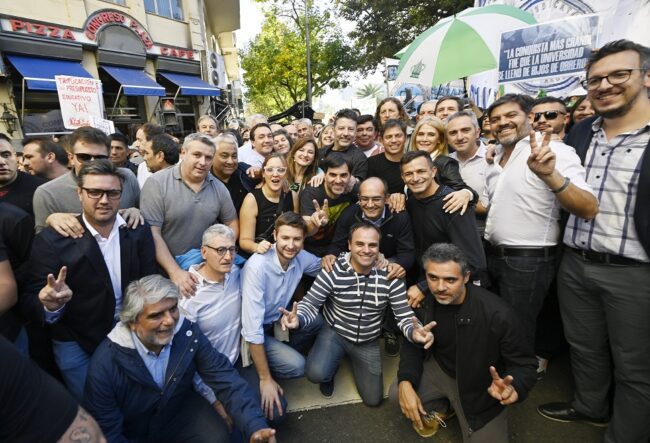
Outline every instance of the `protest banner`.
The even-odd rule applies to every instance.
[[[597,47],[598,25],[599,16],[595,15],[589,15],[553,22],[544,23],[506,32],[501,35],[501,45],[499,55],[498,80],[499,84],[524,81],[532,79],[573,75],[584,72],[584,67],[593,49]]]
[[[90,126],[101,130],[108,135],[115,133],[115,127],[113,121],[100,118],[94,116],[90,116]]]
[[[55,76],[57,90],[65,129],[75,129],[82,126],[92,126],[91,117],[103,119],[103,110],[102,85],[101,81],[89,78],[66,76]]]

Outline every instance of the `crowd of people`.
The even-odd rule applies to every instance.
[[[422,103],[413,122],[397,98],[382,99],[373,117],[348,108],[338,111],[327,125],[301,118],[283,126],[254,114],[245,128],[221,130],[212,115],[199,118],[196,132],[179,141],[153,122],[141,125],[131,146],[127,137],[83,126],[62,139],[24,138],[21,159],[10,138],[0,134],[0,441],[276,441],[288,412],[281,380],[305,377],[328,399],[336,392],[335,377],[344,356],[350,359],[356,387],[364,405],[377,406],[387,397],[423,437],[433,436],[444,421],[457,417],[464,441],[508,441],[508,405],[524,401],[567,337],[576,392],[570,401],[538,405],[538,412],[547,419],[605,427],[606,442],[648,442],[650,432],[650,154],[650,48],[620,39],[593,52],[582,83],[588,94],[573,101],[506,93],[483,111],[455,96]],[[399,358],[399,373],[386,394],[383,389],[382,353]]]

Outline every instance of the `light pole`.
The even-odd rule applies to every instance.
[[[307,86],[306,97],[308,105],[311,107],[312,103],[312,88],[311,65],[311,51],[310,42],[309,19],[309,0],[305,0],[305,26],[306,48],[306,58],[307,82]]]

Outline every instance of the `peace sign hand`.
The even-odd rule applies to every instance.
[[[72,297],[73,293],[67,285],[65,281],[67,274],[67,267],[63,266],[60,270],[56,279],[54,278],[53,274],[48,274],[47,279],[47,284],[43,287],[39,293],[39,299],[43,305],[47,310],[52,312],[57,310],[64,306]]]
[[[311,217],[312,219],[312,223],[319,228],[327,225],[329,220],[329,216],[328,212],[329,208],[328,200],[325,198],[322,208],[316,200],[313,200],[313,203],[315,210]]]
[[[528,166],[535,174],[541,178],[544,176],[549,176],[555,171],[556,156],[550,147],[550,143],[552,134],[551,129],[543,133],[542,143],[541,146],[538,145],[535,132],[531,131],[529,135],[530,141],[531,153],[527,161]]]
[[[299,320],[297,314],[297,302],[293,302],[292,311],[290,312],[283,308],[279,308],[279,310],[283,315],[281,318],[281,325],[284,332],[288,329],[297,329],[299,326]]]
[[[492,377],[492,383],[488,389],[488,393],[497,400],[499,400],[502,405],[509,405],[518,401],[518,393],[512,385],[513,378],[510,374],[504,378],[501,377],[493,366],[490,366],[490,373]]]
[[[434,320],[426,325],[422,326],[418,320],[414,315],[411,319],[413,325],[413,329],[411,337],[414,343],[419,343],[424,345],[424,349],[429,349],[432,345],[434,341],[434,336],[432,332],[431,333],[432,328],[436,326],[436,322]]]

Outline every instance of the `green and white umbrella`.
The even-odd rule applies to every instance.
[[[459,13],[441,20],[416,38],[411,44],[399,51],[396,55],[400,60],[396,82],[413,83],[430,86],[440,85],[497,67],[501,33],[537,23],[533,15],[518,8],[506,5],[491,5],[477,8],[469,8]]]

